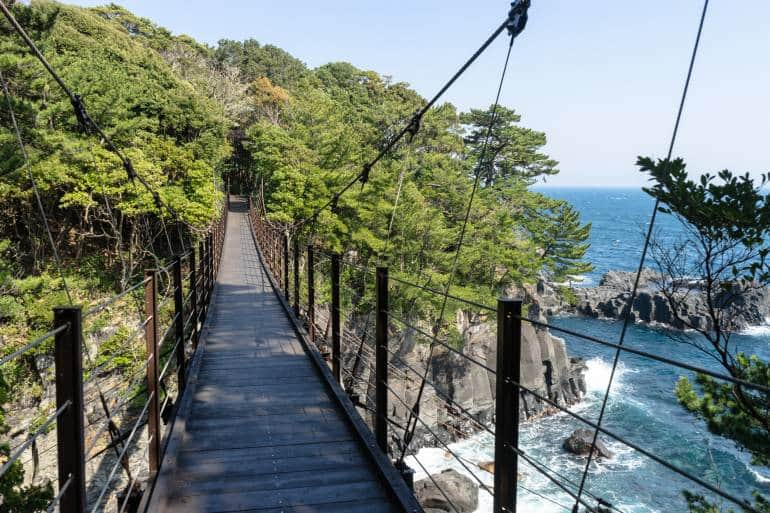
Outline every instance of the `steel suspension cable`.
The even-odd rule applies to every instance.
[[[699,47],[701,37],[708,8],[709,0],[704,0],[696,36],[690,58],[688,69],[679,104],[673,130],[668,147],[667,162],[671,159],[681,121]],[[649,248],[660,203],[660,199],[656,198],[643,246],[638,268],[636,274],[632,291],[625,310],[618,346],[623,345],[630,321],[631,310],[637,295],[642,271]],[[604,419],[609,396],[621,354],[621,350],[619,346],[615,352],[611,369],[609,381],[603,397],[597,423],[592,440],[591,449],[588,454],[586,464],[581,479],[576,500],[572,512],[577,513],[579,505],[598,439],[599,429]]]
[[[419,410],[419,406],[425,387],[425,379],[428,375],[436,343],[447,305],[448,296],[457,267],[463,245],[474,200],[480,184],[481,172],[485,165],[486,155],[497,118],[497,112],[515,38],[518,33],[511,31],[507,52],[497,90],[495,101],[492,109],[490,121],[476,167],[473,186],[467,206],[458,242],[445,288],[440,313],[433,328],[433,337],[431,341],[423,378],[418,391],[417,397],[411,409],[407,424],[409,432],[405,432],[401,453],[398,461],[402,463],[409,445],[416,429],[418,416],[415,412]],[[521,26],[519,32],[525,28]]]
[[[405,136],[410,135],[414,136],[419,130],[422,119],[425,115],[472,65],[492,44],[505,30],[523,30],[527,20],[527,10],[530,5],[530,0],[515,0],[506,20],[500,25],[474,53],[454,74],[429,101],[412,116],[410,120],[394,137],[390,139],[374,158],[365,164],[359,173],[320,207],[314,210],[312,214],[296,223],[296,227],[298,228],[316,219],[319,214],[327,208],[336,204],[341,195],[360,181],[364,186],[368,181],[370,172],[374,166],[388,154]]]

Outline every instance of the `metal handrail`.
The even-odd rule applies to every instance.
[[[19,349],[0,359],[0,366],[1,366],[13,360],[19,356],[37,347],[47,340],[68,329],[69,329],[69,325],[62,325],[31,341]]]

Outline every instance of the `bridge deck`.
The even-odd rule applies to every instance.
[[[222,261],[200,354],[193,363],[193,377],[185,396],[148,510],[183,513],[240,511],[298,513],[396,512],[404,509],[396,506],[358,436],[298,338],[263,269],[254,244],[244,201],[232,200]]]

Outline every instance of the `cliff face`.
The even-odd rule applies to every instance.
[[[468,420],[459,408],[449,403],[448,398],[482,422],[488,423],[493,420],[495,405],[495,376],[484,368],[441,346],[436,344],[427,378],[432,384],[426,384],[418,410],[427,427],[419,423],[410,449],[437,445],[429,429],[447,441],[452,441],[480,430],[477,424]],[[523,323],[521,375],[522,385],[559,404],[567,406],[578,402],[586,392],[584,376],[586,367],[581,359],[571,358],[567,354],[564,341],[543,329],[536,329],[528,323]],[[410,411],[403,403],[411,407],[416,401],[428,358],[429,346],[424,337],[407,332],[390,334],[390,348],[398,357],[391,357],[392,366],[389,372],[389,385],[400,398],[389,397],[390,416],[397,423],[404,426]],[[484,317],[474,314],[458,313],[456,321],[464,341],[461,353],[494,370],[497,356],[495,328]],[[367,339],[368,346],[362,351],[362,360],[368,360],[369,364],[359,363],[357,380],[354,387],[362,402],[367,401],[369,408],[374,406],[373,348]],[[528,420],[553,413],[554,408],[526,392],[521,392],[520,418]],[[351,369],[355,363],[358,347],[354,344],[344,346],[343,365]],[[398,438],[401,434],[398,427],[390,426]],[[531,307],[530,312],[539,310]]]

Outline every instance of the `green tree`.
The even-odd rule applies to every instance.
[[[588,241],[591,228],[591,223],[582,224],[579,212],[566,201],[553,199],[541,194],[528,191],[527,199],[523,207],[523,225],[539,248],[540,258],[547,272],[557,281],[562,281],[568,277],[590,272],[594,267],[583,260],[590,245]]]
[[[675,317],[686,327],[694,330],[701,336],[687,339],[701,350],[711,355],[730,376],[766,387],[770,385],[770,365],[755,355],[745,355],[730,344],[731,336],[738,328],[738,320],[747,307],[742,296],[770,285],[770,198],[761,191],[770,176],[762,175],[758,184],[748,175],[736,176],[726,169],[716,175],[704,174],[697,180],[690,180],[683,160],[654,160],[640,157],[638,163],[641,171],[649,174],[653,184],[646,192],[661,202],[660,211],[675,216],[684,228],[684,236],[672,246],[653,240],[652,256],[661,274],[660,287]],[[726,383],[698,373],[694,384],[686,377],[681,377],[675,389],[678,400],[687,410],[704,419],[710,431],[730,439],[751,453],[754,465],[770,466],[770,395],[739,384]],[[695,322],[688,316],[687,303],[694,296],[705,305],[709,322],[704,325]],[[705,513],[719,510],[702,496],[688,494],[687,498],[691,511]],[[767,501],[756,495],[756,509],[770,511]],[[697,279],[697,287],[691,284],[693,278]]]
[[[473,183],[473,167],[480,147],[479,135],[490,118],[481,111],[462,115],[449,103],[430,109],[421,120],[420,130],[380,159],[364,187],[355,186],[339,199],[336,210],[326,209],[309,228],[311,235],[331,249],[351,251],[363,266],[383,260],[410,279],[428,282],[437,289],[447,284]],[[247,148],[257,181],[263,181],[270,216],[276,221],[291,222],[304,219],[354,176],[412,116],[426,102],[404,83],[396,83],[374,72],[357,69],[349,63],[330,63],[312,71],[290,89],[288,102],[282,99],[280,116],[265,116],[248,130]],[[486,301],[508,285],[534,282],[543,272],[555,277],[587,270],[584,258],[590,226],[581,224],[577,213],[565,203],[528,190],[535,177],[556,172],[555,162],[539,151],[545,143],[544,135],[514,125],[519,119],[513,111],[502,108],[503,119],[496,124],[495,174],[477,194],[470,215],[465,239],[453,280],[453,291],[473,300]],[[428,320],[437,313],[440,305],[428,297],[409,298],[406,309]],[[262,90],[270,92],[269,81],[262,79]]]
[[[511,109],[499,105],[493,118],[493,106],[485,110],[473,109],[461,116],[461,123],[467,127],[465,140],[469,148],[469,154],[475,159],[479,158],[487,140],[486,156],[481,171],[482,184],[488,186],[500,180],[516,177],[530,181],[541,176],[558,174],[557,162],[541,152],[542,147],[546,144],[546,134],[516,125],[521,121],[521,116]]]
[[[220,63],[238,67],[241,71],[243,81],[248,84],[261,77],[267,77],[273,83],[284,88],[291,90],[307,75],[307,68],[304,63],[290,55],[285,51],[273,45],[262,45],[254,39],[249,39],[242,42],[224,39],[219,41],[214,53],[215,59]]]

